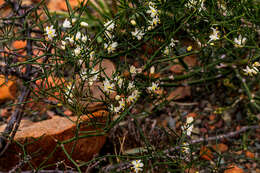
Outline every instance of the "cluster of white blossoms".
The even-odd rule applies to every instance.
[[[114,37],[113,33],[112,33],[115,27],[115,24],[113,20],[111,20],[109,21],[104,24],[105,30],[105,34],[107,38],[108,42],[104,44],[104,48],[109,52],[107,53],[111,53],[115,51],[118,45],[118,43],[114,41],[113,42]]]
[[[234,39],[235,45],[235,47],[239,48],[244,47],[247,39],[246,38],[241,36],[240,34],[239,37]]]
[[[151,19],[147,22],[149,23],[148,30],[152,30],[153,29],[159,24],[160,24],[160,20],[159,16],[160,12],[157,8],[153,2],[149,2],[148,6],[149,8],[149,10],[145,11],[149,14],[150,14]]]
[[[91,86],[92,86],[95,81],[97,81],[98,77],[98,76],[100,73],[100,72],[93,68],[91,68],[89,72],[87,69],[85,69],[81,70],[80,75],[82,79],[84,82],[87,81],[90,87]]]
[[[187,117],[186,122],[187,123],[180,128],[185,132],[187,136],[190,136],[194,126],[193,127],[193,122],[194,120],[192,116],[188,116],[190,117]]]
[[[162,52],[166,55],[169,55],[170,53],[171,48],[174,48],[175,47],[178,42],[179,44],[179,40],[175,40],[174,38],[171,38],[171,41],[169,45],[165,47],[164,52]]]
[[[200,12],[201,10],[205,10],[206,9],[204,5],[204,1],[206,0],[189,0],[185,5],[186,8],[190,8],[189,9],[198,7],[198,11]]]
[[[135,173],[139,173],[139,171],[142,171],[142,168],[144,165],[141,160],[135,160],[131,162],[132,165],[131,169],[133,169]]]
[[[116,91],[116,88],[120,89],[118,90],[117,91],[117,95],[115,96],[115,100],[116,102],[110,105],[109,108],[111,112],[115,113],[119,113],[125,110],[126,106],[128,106],[137,101],[140,96],[140,92],[135,85],[134,81],[125,80],[125,79],[120,76],[121,75],[116,74],[114,79],[112,83],[112,80],[111,82],[107,79],[103,82],[104,88],[104,93],[105,91],[108,95],[109,94]],[[130,73],[133,79],[136,75],[136,74],[141,73],[142,70],[133,66],[131,66],[130,69]],[[119,93],[119,91],[125,90],[127,93],[128,94]],[[125,95],[126,96],[121,96],[121,94]]]
[[[141,40],[145,34],[144,29],[145,28],[140,29],[136,27],[135,30],[136,31],[131,32],[132,36],[136,37],[138,40]]]
[[[247,65],[248,66],[244,69],[243,70],[244,74],[249,76],[253,76],[258,74],[259,72],[258,68],[260,67],[260,63],[258,62],[254,62],[252,66],[251,67]]]

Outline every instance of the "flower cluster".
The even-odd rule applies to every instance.
[[[243,70],[244,74],[249,76],[253,76],[258,74],[259,70],[257,69],[260,67],[260,63],[258,62],[257,62],[253,63],[254,64],[250,67],[251,66],[246,66],[245,70],[244,68]]]
[[[171,38],[171,41],[169,45],[165,47],[164,52],[162,52],[166,55],[169,55],[171,51],[172,50],[170,49],[175,47],[178,42],[179,44],[179,40],[175,40],[174,38]]]
[[[104,43],[104,48],[109,52],[107,53],[111,53],[115,51],[118,45],[119,44],[115,41],[113,41],[114,37],[113,33],[112,33],[115,27],[115,24],[113,20],[111,20],[109,21],[104,24],[105,30],[105,35],[107,39],[105,40],[108,40],[107,43]]]
[[[193,8],[197,8],[197,6],[199,6],[198,9],[199,13],[201,10],[205,10],[206,9],[204,5],[204,1],[206,0],[189,0],[185,5],[185,7],[190,9]]]
[[[235,45],[235,47],[240,48],[245,46],[245,43],[247,39],[246,38],[241,36],[240,34],[239,37],[234,39]]]
[[[185,132],[187,136],[190,136],[193,129],[193,124],[192,124],[194,120],[192,116],[189,116],[188,118],[187,116],[186,123],[185,125],[181,127],[184,132]]]
[[[208,37],[210,38],[208,42],[209,43],[212,45],[214,45],[214,43],[210,43],[210,42],[218,40],[220,37],[220,31],[218,31],[218,28],[215,28],[211,27],[212,31],[213,31],[211,35]]]
[[[159,24],[160,24],[160,20],[159,16],[160,12],[157,8],[153,2],[149,2],[149,6],[148,4],[149,10],[146,11],[146,13],[150,14],[151,19],[147,22],[149,23],[148,30],[152,30],[153,29]]]

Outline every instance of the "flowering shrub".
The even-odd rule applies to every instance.
[[[195,86],[216,86],[226,87],[238,95],[233,98],[239,98],[243,97],[240,101],[244,103],[242,109],[249,114],[254,114],[260,111],[258,86],[259,74],[259,59],[260,55],[259,42],[260,33],[257,1],[249,0],[232,2],[228,1],[190,0],[175,1],[161,0],[146,1],[140,0],[116,2],[117,13],[107,13],[105,8],[99,12],[99,17],[96,18],[92,11],[96,4],[89,2],[81,2],[78,8],[72,10],[68,2],[68,11],[63,13],[50,12],[45,7],[44,19],[37,18],[34,24],[30,23],[31,31],[38,30],[35,35],[24,36],[22,32],[15,33],[7,32],[11,24],[4,26],[2,31],[3,39],[1,46],[1,63],[23,74],[22,68],[35,69],[29,73],[27,82],[22,77],[21,81],[31,83],[30,91],[34,94],[35,81],[53,76],[62,79],[47,90],[43,90],[34,95],[38,99],[43,99],[47,96],[55,97],[56,104],[68,108],[78,116],[92,112],[88,104],[97,103],[103,105],[111,114],[107,123],[103,129],[107,134],[114,127],[129,117],[135,120],[143,116],[148,117],[154,115],[157,110],[165,110],[181,93],[174,94],[174,98],[168,96],[178,87]],[[26,53],[26,58],[20,62],[14,54],[7,53],[11,51],[17,51],[8,46],[12,40],[32,40],[31,49],[40,50],[41,54],[35,54],[32,50]],[[182,145],[191,138],[194,129],[193,123],[197,120],[192,117],[185,117],[180,130],[182,132],[177,141]],[[138,152],[137,160],[142,154],[146,161],[150,158],[167,161],[171,157]],[[131,162],[135,173],[149,168],[139,160]],[[148,151],[156,151],[156,147],[150,145],[139,126],[142,138]],[[185,152],[181,153],[187,158],[190,152],[189,145],[185,145]],[[150,106],[150,110],[145,108],[138,111],[138,105]],[[186,57],[191,58],[195,63],[188,62]],[[108,65],[103,65],[106,59],[110,61]],[[230,104],[235,103],[237,99],[233,99]],[[121,158],[130,163],[130,159]],[[177,163],[168,167],[177,167]],[[177,67],[181,69],[179,73],[176,69]],[[9,21],[8,17],[2,21]],[[29,14],[31,18],[36,16]],[[224,107],[229,105],[219,105]]]

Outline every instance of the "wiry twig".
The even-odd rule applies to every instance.
[[[15,108],[15,111],[12,113],[11,118],[8,123],[3,133],[0,137],[0,156],[4,154],[4,153],[7,149],[15,135],[17,130],[18,130],[22,116],[24,108],[24,104],[23,104],[27,99],[30,93],[30,88],[27,86],[23,85],[21,88],[21,94],[18,98],[18,103]],[[32,7],[27,10],[24,10],[21,5],[22,4],[18,1],[5,1],[8,3],[12,6],[14,14],[17,14],[19,17],[19,21],[24,24],[25,29],[24,36],[28,38],[26,44],[26,50],[27,56],[32,56],[32,45],[31,34],[31,30],[27,22],[25,22],[25,18],[28,13],[34,8]],[[25,74],[19,73],[17,71],[17,75],[18,73],[22,79],[27,79],[24,81],[30,81],[32,76],[31,77],[32,66],[31,64],[27,64]]]
[[[260,126],[259,125],[256,125],[252,126],[245,126],[243,127],[239,130],[232,132],[230,132],[226,134],[219,135],[206,138],[200,138],[195,140],[191,140],[191,141],[187,143],[191,144],[189,145],[202,142],[206,142],[216,140],[221,140],[221,139],[233,137],[241,133],[251,129],[251,130],[260,128]],[[119,171],[127,169],[131,167],[131,163],[127,162],[124,162],[119,164],[113,165],[109,165],[103,168],[102,171],[107,172],[109,172],[116,169],[116,171]],[[181,149],[184,146],[176,146],[174,147],[163,151],[164,154],[168,154],[173,151]]]

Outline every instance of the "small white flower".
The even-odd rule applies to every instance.
[[[170,51],[170,48],[167,46],[166,45],[164,52],[162,52],[166,55],[169,55]]]
[[[125,101],[126,100],[122,99],[117,103],[119,103],[119,107],[124,110],[124,109],[126,105]]]
[[[49,26],[48,25],[45,29],[47,35],[50,40],[51,40],[56,36],[56,32],[54,28],[53,29],[53,25]]]
[[[150,74],[154,74],[155,72],[155,67],[153,65],[150,69]]]
[[[82,22],[81,21],[80,26],[84,27],[88,27],[88,23],[84,22]]]
[[[253,65],[253,67],[260,67],[260,63],[258,62],[254,62]]]
[[[95,55],[95,53],[96,52],[92,51],[89,53],[90,59],[91,60],[93,60]]]
[[[141,40],[145,34],[142,30],[140,30],[137,28],[136,27],[134,32],[131,32],[131,34],[139,40]]]
[[[66,37],[65,40],[67,40],[71,43],[69,44],[74,44],[74,39],[71,37]]]
[[[77,41],[81,39],[81,32],[77,32],[75,38],[76,42]]]
[[[185,125],[181,127],[183,131],[185,131],[187,136],[190,136],[193,129],[193,124],[191,124],[193,121],[194,120],[193,117],[189,116],[188,118],[187,116],[186,123]]]
[[[130,22],[134,27],[136,25],[136,21],[132,19]]]
[[[244,68],[243,70],[245,74],[246,75],[251,76],[255,75],[260,71],[255,67],[250,68],[248,65],[245,70]]]
[[[64,19],[66,20],[63,22],[63,28],[71,28],[72,26],[69,20],[68,19]]]
[[[62,46],[61,44],[61,49],[64,50],[66,49],[66,42],[62,40],[61,42]]]
[[[209,37],[210,39],[208,42],[214,41],[219,39],[220,38],[219,34],[220,34],[218,30],[214,28],[210,28],[214,31],[213,32]]]
[[[134,88],[135,88],[134,82],[132,81],[130,82],[129,83],[127,88],[129,91],[132,90]]]
[[[107,22],[103,25],[106,27],[106,30],[111,31],[114,29],[115,25],[115,23],[111,20]]]
[[[247,39],[244,37],[243,39],[241,35],[239,35],[239,37],[234,39],[235,45],[235,47],[239,47],[240,48],[246,45],[245,44],[245,43]]]
[[[115,86],[115,84],[109,82],[108,79],[106,79],[103,84],[104,86],[104,91],[109,94],[112,92],[113,92],[113,90]]]
[[[152,86],[151,86],[147,88],[148,90],[148,92],[153,93],[154,93],[159,90],[159,86],[158,85],[160,84],[153,82],[152,81]]]
[[[190,8],[194,8],[198,5],[196,4],[200,5],[198,9],[200,13],[201,10],[205,10],[206,9],[204,5],[204,1],[206,0],[189,0],[187,4],[185,4],[185,7]]]
[[[142,167],[145,165],[140,161],[142,160],[135,160],[131,162],[133,166],[131,168],[136,172],[134,173],[139,173],[137,172],[142,171]]]
[[[74,53],[77,57],[81,52],[81,48],[80,47],[76,47],[78,48],[74,49]]]
[[[153,30],[159,23],[160,25],[160,20],[158,16],[157,16],[153,18],[151,18],[153,19],[148,21],[149,23],[152,27]],[[150,28],[149,30],[151,30]]]
[[[119,107],[114,107],[114,105],[111,105],[109,108],[110,111],[114,113],[119,113],[121,109],[121,107],[117,106]]]
[[[128,96],[127,101],[129,103],[136,101],[139,97],[140,93],[138,90],[134,90],[130,96]]]
[[[174,40],[172,37],[171,40],[170,47],[175,47],[176,45],[176,43],[180,42],[178,40]]]
[[[109,43],[109,45],[105,43],[104,46],[107,50],[109,54],[110,53],[115,51],[117,46],[118,46],[118,43],[116,42],[112,42],[114,43]]]
[[[153,18],[158,15],[159,15],[159,14],[158,10],[154,7],[153,6],[149,6],[149,8],[151,9],[147,10],[148,15],[149,13],[152,19]]]
[[[74,24],[77,20],[78,19],[74,18],[72,20],[72,24]]]
[[[85,42],[89,39],[88,38],[86,35],[82,34],[82,36],[81,40],[84,42]]]

